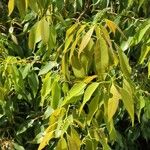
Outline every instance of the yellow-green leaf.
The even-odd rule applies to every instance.
[[[53,131],[46,133],[46,134],[43,138],[43,139],[38,148],[38,150],[42,150],[46,145],[48,145],[49,140],[51,140],[54,136],[54,131]]]
[[[94,54],[95,62],[96,70],[98,74],[98,76],[100,79],[104,79],[106,70],[108,69],[109,63],[109,59],[108,46],[106,42],[102,36],[100,36],[98,40],[97,39],[94,51],[95,55]]]
[[[82,110],[84,106],[90,99],[95,90],[98,88],[99,84],[100,83],[93,82],[95,83],[91,83],[87,88],[85,91],[83,101],[81,106],[79,110],[79,115],[80,115]]]
[[[56,145],[56,150],[68,150],[67,144],[66,140],[62,137],[58,142],[57,147]]]
[[[92,26],[88,32],[83,36],[81,43],[79,47],[78,57],[80,57],[80,55],[84,48],[86,47],[90,40],[94,30],[95,26]]]
[[[129,114],[131,118],[132,123],[132,127],[134,124],[134,103],[133,99],[132,94],[125,89],[123,88],[122,87],[119,91],[121,95],[124,105]]]
[[[49,25],[45,18],[42,18],[38,25],[39,25],[40,33],[41,33],[41,37],[43,41],[43,43],[47,43],[49,39]]]
[[[9,14],[7,15],[11,15],[12,11],[13,13],[15,2],[15,0],[9,0],[8,4],[8,8]]]
[[[121,70],[122,71],[125,77],[130,78],[131,70],[131,66],[130,68],[129,62],[127,57],[121,49],[122,48],[118,48],[117,46],[118,50],[119,57]]]
[[[116,112],[118,107],[119,101],[120,98],[121,100],[121,96],[114,84],[112,84],[110,91],[110,93],[114,94],[113,95],[108,101],[108,121],[112,121],[111,120]]]
[[[84,83],[84,82],[80,82],[75,84],[74,85],[70,90],[68,93],[68,94],[65,98],[61,105],[62,106],[66,105],[66,104],[70,103],[70,100],[74,97],[80,95],[80,92],[81,94],[84,90],[87,84]]]

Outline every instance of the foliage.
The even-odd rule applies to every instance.
[[[91,150],[102,149],[106,150],[113,149],[141,149],[143,144],[148,150],[148,141],[150,138],[150,90],[150,41],[149,36],[150,30],[149,7],[149,1],[145,0],[130,0],[126,1],[116,0],[43,0],[12,0],[6,1],[4,0],[0,2],[0,8],[3,14],[0,20],[0,132],[0,144],[2,150],[15,148],[16,150],[33,149],[43,150],[41,149],[76,150],[82,149]]]

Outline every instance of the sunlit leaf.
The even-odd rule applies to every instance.
[[[80,82],[75,84],[74,85],[70,90],[64,100],[61,105],[62,106],[70,103],[71,98],[76,97],[74,96],[80,95],[80,92],[81,94],[86,87],[88,85],[83,82]]]
[[[11,15],[12,11],[13,13],[15,2],[15,0],[9,0],[8,5],[9,15]]]
[[[83,36],[81,43],[79,47],[78,58],[85,47],[86,47],[90,40],[94,30],[95,26],[92,26],[88,32]]]
[[[121,100],[121,96],[114,84],[112,84],[110,91],[110,92],[113,96],[108,100],[108,121],[112,121],[111,120],[116,112],[118,107],[119,101],[120,98]]]
[[[83,101],[81,106],[79,110],[79,114],[81,114],[81,112],[84,106],[90,99],[95,90],[98,88],[99,84],[100,83],[93,82],[95,83],[91,83],[87,88],[85,91]]]

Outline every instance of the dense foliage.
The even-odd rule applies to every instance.
[[[0,17],[0,146],[2,150],[12,149],[21,150],[40,150],[44,149],[67,150],[91,150],[102,149],[106,150],[113,149],[130,149],[135,150],[144,148],[148,150],[148,143],[150,139],[150,38],[150,15],[150,0],[7,0],[0,0],[0,11],[2,15]]]

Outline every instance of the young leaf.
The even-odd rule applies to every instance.
[[[99,84],[100,83],[93,82],[95,83],[91,83],[87,88],[85,91],[83,101],[81,107],[80,105],[79,114],[80,115],[82,110],[84,106],[90,99],[95,90],[98,88]]]

